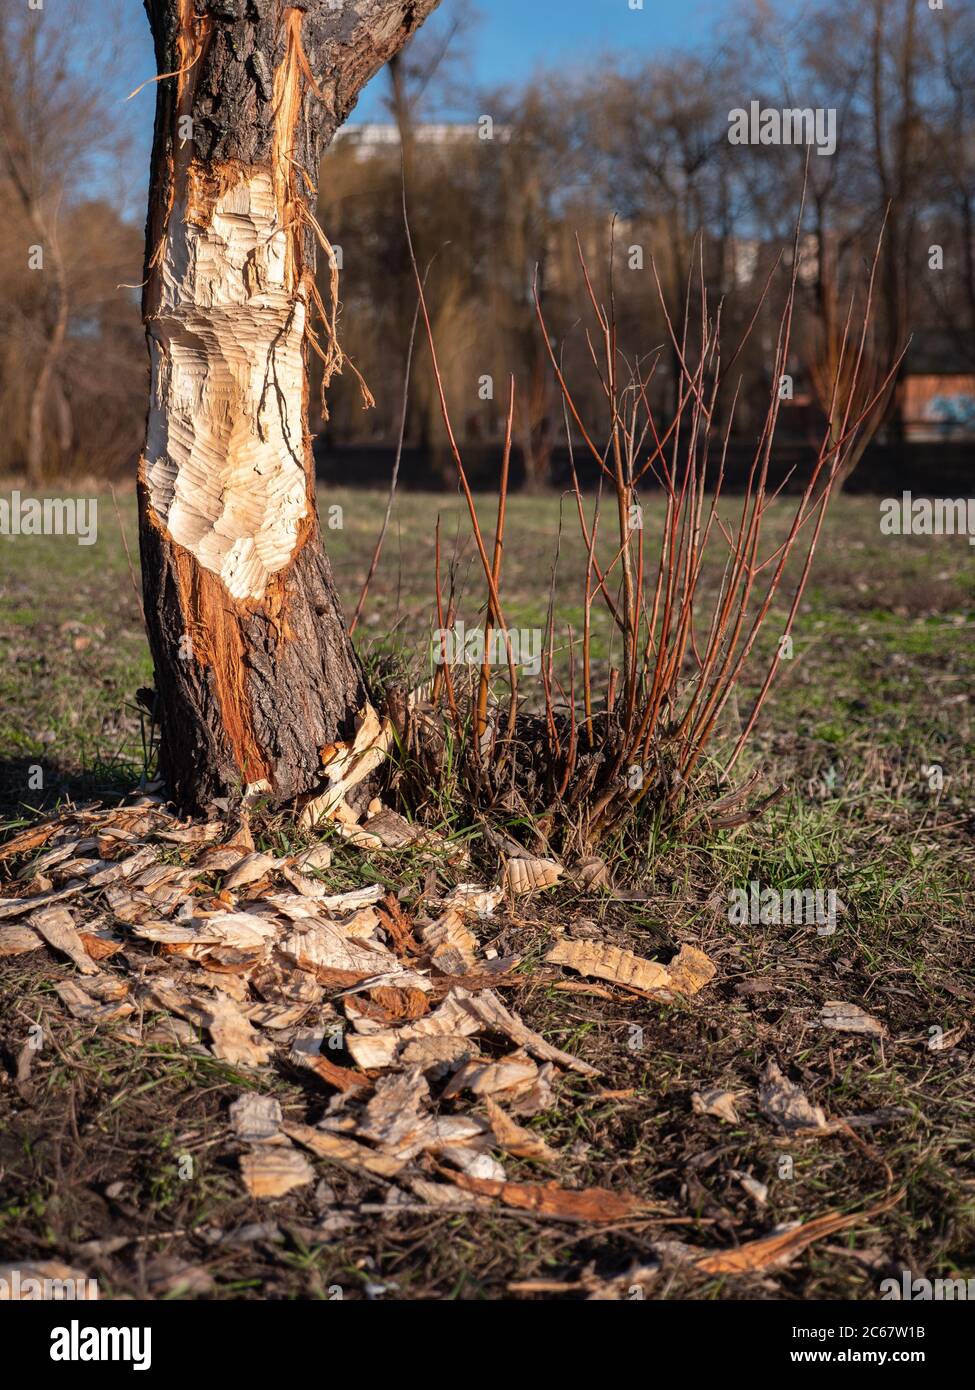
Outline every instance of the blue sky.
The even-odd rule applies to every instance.
[[[473,0],[474,22],[461,45],[467,54],[458,71],[460,89],[470,91],[473,104],[477,90],[519,82],[541,68],[571,69],[584,67],[606,52],[624,53],[633,58],[658,56],[673,48],[689,48],[711,37],[721,16],[727,16],[737,0],[643,0],[643,9],[630,9],[631,0]],[[152,85],[125,104],[125,95],[154,72],[154,59],[144,12],[138,0],[97,0],[104,7],[93,23],[119,46],[110,68],[99,68],[99,81],[106,80],[121,121],[129,125],[134,138],[133,165],[144,168],[148,159],[154,104]],[[382,104],[384,79],[381,73],[361,94],[352,121],[387,119]],[[463,0],[444,0],[427,25],[448,26]],[[479,111],[463,112],[463,98],[446,114],[474,119]]]

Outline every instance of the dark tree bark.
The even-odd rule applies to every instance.
[[[160,75],[152,159],[143,304],[152,376],[146,444],[138,480],[144,599],[162,733],[161,770],[171,796],[187,812],[248,789],[263,789],[280,805],[314,791],[321,779],[321,749],[350,733],[368,695],[343,619],[319,531],[307,413],[307,353],[316,343],[334,369],[339,361],[331,308],[316,331],[309,324],[318,300],[314,282],[317,229],[313,214],[320,158],[368,78],[400,49],[439,0],[145,0]]]

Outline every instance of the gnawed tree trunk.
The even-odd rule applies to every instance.
[[[249,789],[267,790],[278,805],[316,789],[321,779],[321,749],[353,732],[355,715],[367,701],[362,674],[347,634],[319,533],[307,412],[307,367],[317,234],[312,215],[321,156],[367,79],[402,46],[439,0],[146,0],[160,75],[152,160],[143,309],[151,361],[150,407],[138,488],[144,596],[162,734],[161,770],[170,793],[186,811]]]

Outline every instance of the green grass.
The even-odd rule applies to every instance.
[[[811,1248],[786,1269],[751,1279],[705,1279],[679,1266],[655,1284],[652,1297],[874,1298],[883,1274],[906,1267],[931,1277],[970,1274],[975,1227],[971,1034],[943,1054],[927,1048],[931,1027],[955,1028],[971,1016],[975,907],[973,838],[975,557],[963,539],[882,538],[877,499],[839,498],[828,520],[794,642],[740,769],[787,793],[758,823],[711,835],[646,818],[643,843],[612,846],[620,882],[641,882],[644,901],[620,902],[559,890],[497,926],[496,951],[521,954],[523,986],[508,1000],[530,1026],[602,1069],[598,1084],[563,1075],[553,1107],[530,1122],[563,1155],[558,1180],[636,1190],[677,1218],[639,1230],[582,1233],[497,1213],[357,1219],[357,1203],[385,1198],[338,1168],[316,1163],[335,1200],[323,1205],[311,1189],[267,1206],[247,1200],[233,1168],[225,1107],[246,1086],[271,1090],[296,1117],[321,1115],[327,1095],[285,1069],[250,1077],[196,1052],[159,1048],[141,1052],[65,1018],[51,989],[71,968],[21,957],[0,971],[0,1036],[15,1057],[27,1024],[41,1017],[59,1049],[36,1064],[30,1108],[8,1086],[0,1103],[0,1161],[8,1183],[0,1203],[0,1246],[19,1256],[75,1258],[78,1244],[119,1233],[210,1270],[217,1297],[361,1296],[366,1281],[390,1284],[399,1297],[497,1298],[513,1279],[574,1278],[589,1264],[610,1275],[648,1258],[659,1237],[721,1249],[828,1210],[858,1210],[903,1187],[904,1199],[878,1222]],[[110,497],[100,499],[98,545],[78,548],[70,538],[0,538],[0,766],[8,819],[16,823],[33,805],[128,790],[143,770],[142,734],[134,694],[152,680],[139,609]],[[463,619],[476,622],[483,593],[460,499],[401,494],[361,631],[363,655],[393,649],[419,674],[431,627],[435,521],[440,514],[445,573],[453,553]],[[666,961],[682,941],[702,946],[719,969],[714,984],[692,1001],[671,1005],[559,992],[539,964],[556,931],[571,925]],[[570,509],[557,498],[510,499],[503,594],[510,626],[544,624],[560,505],[565,520],[556,583],[557,610],[579,626],[578,574],[585,558]],[[728,926],[728,892],[755,880],[779,888],[837,889],[845,907],[834,936],[790,926]],[[757,1108],[757,1088],[771,1058],[835,1117],[897,1113],[851,1134],[786,1141]],[[342,505],[344,528],[325,535],[346,608],[355,603],[385,502],[379,494],[341,490],[319,500]],[[367,854],[338,843],[328,878],[336,890],[379,881],[400,892],[406,912],[416,909],[428,866],[419,856]],[[88,1256],[108,1292],[168,1297],[137,1245],[116,1255]],[[816,1014],[827,999],[859,1004],[888,1026],[885,1042],[820,1028]],[[693,1113],[691,1093],[713,1086],[742,1093],[739,1126]],[[777,638],[771,619],[738,699],[744,713]],[[437,808],[444,828],[466,842],[471,835],[445,776]],[[270,1219],[275,1238],[220,1246],[212,1232]],[[443,878],[495,872],[482,844],[472,839],[473,866],[439,865]],[[301,846],[301,832],[269,820],[263,844],[279,853]],[[604,670],[613,649],[603,613],[596,609],[594,653]],[[760,1209],[744,1194],[737,1172],[768,1182],[768,1203]],[[133,501],[119,501],[130,551],[138,551]],[[193,1181],[179,1178],[179,1154],[194,1156]],[[27,789],[28,767],[41,764],[44,789]],[[528,1165],[508,1163],[510,1178],[539,1178]],[[770,534],[782,533],[785,509],[774,510]],[[943,787],[931,787],[930,765],[943,769]],[[494,499],[479,502],[490,531]],[[640,1049],[629,1046],[633,1025],[643,1029]],[[785,1154],[793,1177],[777,1176]]]

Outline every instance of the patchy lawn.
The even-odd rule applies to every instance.
[[[756,769],[788,792],[758,823],[715,835],[659,833],[615,877],[636,899],[557,887],[480,926],[481,945],[522,958],[504,1003],[550,1042],[599,1069],[596,1080],[560,1070],[550,1105],[524,1122],[559,1154],[554,1170],[506,1157],[507,1178],[634,1193],[649,1209],[639,1217],[594,1227],[516,1211],[397,1210],[394,1185],[316,1157],[316,1181],[279,1200],[255,1201],[242,1188],[228,1106],[248,1089],[277,1097],[286,1118],[315,1125],[331,1099],[329,1087],[278,1057],[268,1069],[236,1070],[199,1047],[131,1046],[112,1024],[96,1027],[69,1020],[53,987],[75,973],[45,949],[0,962],[0,1172],[0,1261],[58,1259],[98,1276],[104,1296],[499,1298],[645,1294],[652,1298],[875,1298],[885,1276],[971,1277],[975,1237],[973,1046],[975,912],[972,793],[975,558],[965,540],[880,537],[876,498],[841,498],[833,507],[794,642],[741,775]],[[137,599],[110,496],[101,498],[98,545],[80,548],[71,538],[0,538],[0,793],[11,830],[66,799],[117,798],[153,769],[135,691],[152,681]],[[362,630],[364,655],[402,647],[419,675],[430,629],[435,511],[441,511],[445,558],[466,527],[457,498],[400,496]],[[717,966],[714,980],[694,997],[667,1005],[551,966],[542,957],[555,940],[603,940],[666,963],[683,944],[701,948]],[[544,623],[560,500],[516,497],[509,502],[505,595],[510,626]],[[693,1262],[827,1212],[861,1213],[888,1203],[884,1213],[811,1245],[787,1265],[744,1275],[706,1275]],[[729,921],[729,893],[750,884],[839,894],[837,929]],[[342,507],[342,528],[325,531],[347,607],[355,603],[385,502],[378,494],[344,491],[321,500]],[[336,890],[380,881],[394,889],[408,918],[420,910],[430,866],[339,845],[326,878]],[[820,1132],[787,1132],[761,1101],[771,1063],[828,1117]],[[559,612],[577,626],[580,600],[573,578],[584,554],[568,504],[555,583]],[[840,1031],[821,1020],[828,1001],[857,1006],[883,1025],[883,1036]],[[462,610],[473,622],[483,597],[469,543],[455,555]],[[120,497],[121,522],[137,564],[134,505]],[[724,1119],[706,1110],[711,1090],[735,1097]],[[474,875],[496,876],[497,864],[475,843]],[[26,859],[8,861],[0,896],[9,895]],[[280,829],[269,823],[262,846],[281,853]],[[610,660],[607,630],[597,627],[596,659]],[[46,1045],[27,1056],[30,1029],[40,1023]],[[738,702],[742,710],[761,680],[757,665]]]

